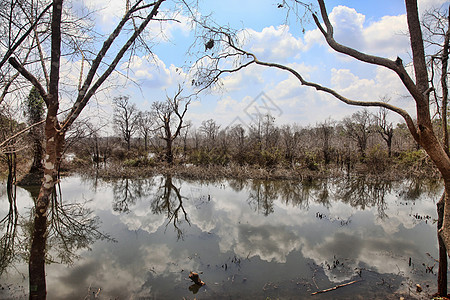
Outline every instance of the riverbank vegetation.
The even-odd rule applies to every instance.
[[[392,180],[414,177],[429,177],[438,178],[439,174],[424,150],[409,138],[406,126],[400,123],[396,125],[380,123],[380,114],[371,114],[366,110],[362,110],[339,122],[331,120],[306,127],[295,125],[277,125],[275,118],[269,115],[261,116],[248,127],[240,125],[222,128],[212,119],[204,121],[200,127],[184,126],[168,151],[165,140],[159,136],[157,130],[141,131],[136,130],[133,135],[100,136],[92,125],[79,126],[68,143],[62,166],[62,172],[77,172],[96,175],[104,178],[148,176],[150,174],[170,174],[190,178],[251,178],[292,179],[325,178],[356,175],[377,176]],[[19,178],[26,174],[29,165],[35,163],[28,157],[33,157],[31,145],[22,153],[18,153]],[[173,156],[169,162],[167,158],[168,152]],[[136,119],[137,128],[143,123]],[[141,119],[144,113],[139,112]],[[27,143],[35,143],[32,139]]]

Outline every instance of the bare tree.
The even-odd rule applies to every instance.
[[[362,158],[365,158],[368,141],[368,139],[371,133],[370,131],[371,123],[371,116],[367,110],[364,110],[359,112],[354,113],[350,118],[348,117],[343,120],[344,130],[346,135],[351,139],[357,143],[360,154]]]
[[[217,139],[220,127],[213,119],[207,119],[209,120],[202,121],[199,131],[203,133],[205,135],[207,146],[208,151],[209,151],[215,147],[216,139]]]
[[[424,30],[424,40],[429,47],[433,49],[437,48],[436,52],[430,56],[430,70],[431,75],[430,84],[434,91],[434,100],[437,107],[441,119],[442,141],[443,149],[449,158],[450,154],[449,145],[448,118],[448,63],[450,40],[450,6],[448,11],[441,11],[439,8],[429,12],[426,12],[422,23]],[[439,256],[438,285],[438,294],[442,296],[447,296],[447,276],[448,264],[446,254],[449,245],[444,240],[443,235],[439,234],[441,229],[444,228],[444,224],[445,206],[448,210],[448,191],[446,188],[440,200],[437,204],[438,218],[437,226],[438,230]]]
[[[237,124],[232,127],[228,130],[232,143],[232,145],[234,145],[232,152],[233,159],[240,165],[244,165],[246,162],[247,140],[245,129],[241,124]]]
[[[147,152],[148,150],[148,146],[150,135],[151,135],[154,121],[152,117],[152,116],[151,112],[145,111],[144,112],[140,111],[139,111],[137,119],[137,129],[141,137],[143,138],[144,142],[144,151]]]
[[[386,143],[388,150],[388,156],[391,157],[392,155],[392,143],[394,132],[394,128],[392,122],[388,122],[387,118],[389,113],[389,111],[388,110],[384,108],[380,108],[378,113],[375,117],[376,123],[376,129],[382,138]]]
[[[334,131],[332,121],[328,120],[319,124],[318,125],[318,131],[323,140],[322,149],[322,150],[324,161],[326,165],[330,163],[331,157],[331,150],[330,141]]]
[[[0,6],[0,18],[5,26],[2,26],[2,39],[0,39],[0,43],[3,49],[6,49],[0,61],[0,68],[1,70],[11,56],[13,54],[17,55],[18,48],[28,39],[34,35],[31,34],[41,21],[52,6],[52,4],[50,3],[42,7],[31,1],[24,1],[10,0],[12,1],[2,3]]]
[[[295,126],[287,125],[286,125],[281,128],[281,138],[283,142],[284,147],[285,159],[291,164],[293,164],[296,157],[296,150],[298,146],[299,142],[299,135],[297,131],[296,130]]]
[[[189,119],[185,124],[184,128],[182,132],[183,146],[183,158],[186,158],[188,147],[188,135],[190,130],[192,126],[192,123]]]
[[[154,102],[152,106],[153,112],[155,116],[155,121],[157,124],[155,130],[159,132],[159,137],[165,141],[165,161],[172,165],[174,159],[173,150],[173,141],[180,135],[181,131],[187,125],[183,125],[186,112],[190,103],[190,99],[181,97],[182,89],[179,85],[179,87],[173,98],[167,97],[165,102]]]
[[[114,125],[119,133],[123,138],[127,146],[127,150],[131,150],[131,139],[138,129],[138,119],[139,117],[138,110],[135,104],[131,104],[129,101],[129,97],[125,96],[122,96],[113,98],[114,110],[114,118],[113,116]]]

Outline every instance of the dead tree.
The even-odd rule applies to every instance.
[[[180,134],[182,129],[188,125],[183,125],[186,112],[190,103],[190,99],[181,96],[182,88],[179,87],[173,98],[167,97],[165,102],[153,102],[152,108],[155,121],[157,124],[154,130],[158,132],[161,139],[165,141],[165,153],[164,158],[167,163],[172,164],[174,159],[173,148],[173,142]]]

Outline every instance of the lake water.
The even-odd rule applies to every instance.
[[[399,299],[400,295],[406,298],[425,298],[436,291],[437,269],[436,211],[436,204],[443,190],[438,183],[428,184],[422,182],[406,181],[400,183],[372,182],[365,178],[299,182],[294,181],[226,180],[212,182],[190,181],[158,176],[149,179],[104,181],[71,176],[61,179],[62,204],[83,203],[100,222],[97,229],[115,240],[101,239],[95,233],[85,240],[82,233],[68,232],[65,239],[78,258],[72,258],[72,265],[53,263],[46,266],[48,299],[151,299]],[[20,215],[14,259],[0,277],[0,298],[27,298],[28,282],[27,265],[20,256],[27,241],[26,226],[32,202],[29,192],[17,187],[17,205]],[[60,245],[53,231],[49,253],[54,261],[68,256]],[[8,213],[8,201],[3,184],[0,200],[0,219]],[[196,289],[188,277],[190,271],[198,272],[206,285]],[[317,292],[350,282],[350,284],[328,292],[312,295]],[[82,211],[67,205],[74,216]],[[416,283],[424,289],[420,294],[416,290]],[[76,249],[89,243],[89,248]]]

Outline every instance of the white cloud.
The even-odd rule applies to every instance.
[[[309,50],[313,45],[326,45],[326,43],[322,33],[321,33],[319,29],[316,28],[316,29],[306,31],[304,35],[305,45],[305,50]]]
[[[289,26],[283,25],[276,28],[272,26],[264,28],[260,33],[252,29],[247,29],[246,34],[248,34],[248,39],[245,44],[244,47],[254,53],[260,60],[284,62],[293,57],[298,56],[304,47],[304,44],[301,38],[295,38],[289,31]]]
[[[334,37],[337,42],[364,52],[371,54],[386,56],[390,58],[394,58],[399,55],[403,55],[409,50],[409,39],[407,33],[406,15],[390,16],[385,16],[380,19],[369,24],[367,24],[365,15],[358,13],[355,9],[340,5],[333,8],[329,14],[329,18],[334,28]],[[318,28],[305,33],[305,42],[308,49],[315,44],[325,45],[325,40]]]
[[[341,90],[345,93],[348,94],[358,95],[359,98],[365,98],[372,94],[371,91],[371,87],[374,87],[375,83],[373,79],[362,79],[355,75],[351,73],[351,71],[347,69],[337,69],[333,68],[331,71],[331,82],[334,89]],[[363,91],[367,92],[364,94],[360,94],[364,92]]]
[[[158,11],[158,18],[164,18],[168,20],[160,22],[156,21],[150,22],[146,30],[147,34],[145,38],[154,43],[158,43],[170,40],[172,38],[175,31],[179,31],[186,35],[191,31],[191,22],[188,17],[182,14],[182,8],[168,8],[163,4]],[[126,1],[120,0],[83,0],[76,4],[88,9],[90,11],[94,11],[98,19],[98,24],[103,31],[107,32],[111,32],[126,12]]]
[[[396,74],[391,71],[381,67],[377,67],[375,75],[373,78],[360,78],[347,69],[337,69],[333,68],[331,71],[331,79],[332,87],[345,96],[351,99],[357,100],[376,101],[385,96],[387,96],[392,99],[395,99],[407,93],[400,80]]]
[[[177,21],[166,21],[158,22],[154,21],[150,22],[146,30],[147,34],[144,38],[149,41],[153,44],[162,42],[171,41],[175,32],[181,32],[185,37],[191,32],[192,28],[191,24],[192,22],[188,17],[180,13],[181,9],[180,10],[168,11],[169,10],[163,11],[158,13],[158,18],[162,18],[175,20]]]
[[[350,46],[350,47],[361,48],[361,44],[362,42],[361,38],[363,34],[363,25],[365,21],[365,16],[359,13],[357,13],[355,9],[339,5],[333,8],[332,12],[329,14],[329,18],[334,27],[334,36],[336,40],[340,43]]]
[[[220,82],[223,88],[228,92],[246,89],[249,85],[256,84],[262,84],[264,81],[262,74],[263,68],[260,66],[251,65],[251,66],[245,68],[237,72],[221,78]]]
[[[118,19],[124,15],[126,7],[125,1],[121,0],[84,0],[80,1],[80,5],[84,6],[91,11],[95,11],[96,14],[99,18],[100,22],[105,29],[111,29],[115,24]]]
[[[395,59],[397,55],[406,53],[409,48],[409,40],[407,26],[406,15],[402,15],[398,16],[384,16],[380,21],[372,23],[372,24],[363,30],[365,46],[363,47],[372,53],[381,54]]]
[[[141,56],[133,56],[129,62],[122,64],[122,69],[128,68],[130,70],[132,79],[144,85],[149,88],[156,88],[163,89],[171,86],[175,86],[179,83],[182,83],[186,79],[186,75],[181,68],[171,65],[168,68],[163,61],[155,54],[152,56],[148,55],[140,57]]]

